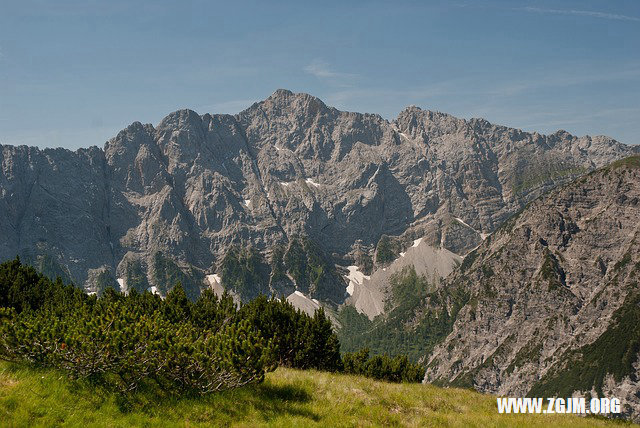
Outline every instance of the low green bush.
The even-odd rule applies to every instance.
[[[425,370],[421,365],[410,362],[406,355],[402,355],[391,357],[386,354],[369,357],[369,348],[364,348],[359,351],[354,353],[345,353],[343,356],[344,373],[361,375],[380,380],[384,380],[392,382],[402,382],[406,383],[415,382],[421,382],[424,378]]]

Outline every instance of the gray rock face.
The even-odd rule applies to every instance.
[[[508,396],[523,396],[528,393],[536,397],[568,396],[589,393],[621,398],[627,414],[638,420],[640,416],[640,329],[640,293],[638,287],[640,271],[640,157],[635,156],[592,173],[535,201],[516,218],[511,219],[465,259],[461,269],[453,273],[442,286],[444,290],[459,288],[467,290],[468,301],[458,314],[451,333],[428,357],[427,381],[442,381]]]
[[[137,259],[154,284],[153,261],[157,252],[173,259],[179,266],[210,274],[231,244],[249,244],[263,251],[296,235],[306,235],[321,245],[328,254],[351,257],[357,240],[359,248],[373,248],[382,234],[403,236],[409,240],[427,236],[430,243],[463,254],[478,245],[481,233],[490,233],[508,217],[544,191],[631,153],[633,149],[606,137],[575,137],[563,132],[545,136],[493,125],[481,119],[461,120],[445,114],[409,107],[392,123],[376,115],[337,111],[312,96],[281,90],[237,115],[199,115],[189,110],[174,111],[156,127],[134,123],[107,142],[103,150],[93,147],[76,151],[0,146],[0,258],[7,259],[19,254],[33,258],[46,254],[88,290],[96,290],[91,278],[108,269],[110,278],[127,278],[127,268]],[[462,228],[450,218],[459,218],[467,225]]]

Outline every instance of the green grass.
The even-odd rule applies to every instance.
[[[585,168],[579,166],[567,168],[562,165],[551,164],[546,166],[540,165],[523,172],[517,176],[515,184],[513,188],[514,193],[520,194],[537,186],[560,179],[563,179],[569,176],[578,176],[587,171]]]
[[[414,384],[390,384],[360,377],[299,370],[281,369],[269,374],[263,384],[211,395],[204,398],[191,397],[175,398],[163,396],[161,391],[140,392],[125,401],[100,387],[67,380],[61,373],[53,370],[37,370],[0,361],[0,426],[107,426],[111,427],[146,426],[291,426],[409,426],[548,427],[612,426],[616,423],[600,419],[563,415],[501,415],[497,413],[495,398],[468,390],[451,388],[443,389],[428,385]]]
[[[607,167],[609,170],[613,170],[624,167],[631,168],[640,168],[640,155],[636,155],[624,158],[614,162]]]

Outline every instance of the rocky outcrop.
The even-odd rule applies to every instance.
[[[466,256],[460,270],[453,273],[442,285],[441,290],[466,289],[466,304],[458,313],[451,332],[426,359],[428,366],[425,380],[472,387],[482,391],[510,396],[569,397],[577,393],[621,398],[626,414],[640,419],[640,328],[640,292],[638,286],[640,269],[640,156],[621,160],[553,191],[533,202],[519,215],[509,220],[476,250]]]
[[[606,137],[575,137],[563,132],[545,136],[491,124],[481,119],[464,120],[440,113],[409,107],[392,123],[377,115],[337,111],[313,96],[281,90],[237,115],[199,115],[187,109],[166,116],[156,127],[135,122],[106,143],[104,150],[94,147],[77,151],[0,146],[0,258],[11,258],[18,254],[35,260],[45,256],[85,289],[98,292],[95,277],[116,278],[122,289],[145,271],[151,284],[136,281],[135,287],[152,286],[162,290],[156,279],[167,276],[154,270],[154,259],[169,257],[184,272],[199,271],[195,278],[214,273],[223,255],[233,244],[248,245],[264,251],[297,235],[309,237],[336,259],[354,259],[355,250],[372,253],[382,234],[399,235],[408,242],[423,237],[432,245],[463,254],[480,244],[482,238],[530,201],[551,188],[632,152],[631,148]]]

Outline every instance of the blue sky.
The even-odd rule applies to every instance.
[[[479,1],[397,1],[393,2],[325,1],[226,1],[58,1],[0,0],[0,143],[74,148],[101,145],[132,121],[157,124],[168,112],[187,107],[203,113],[236,113],[280,88],[309,93],[340,109],[377,113],[391,120],[407,105],[442,111],[464,118],[483,117],[492,122],[547,133],[563,129],[575,134],[606,134],[630,145],[640,143],[640,1]]]

